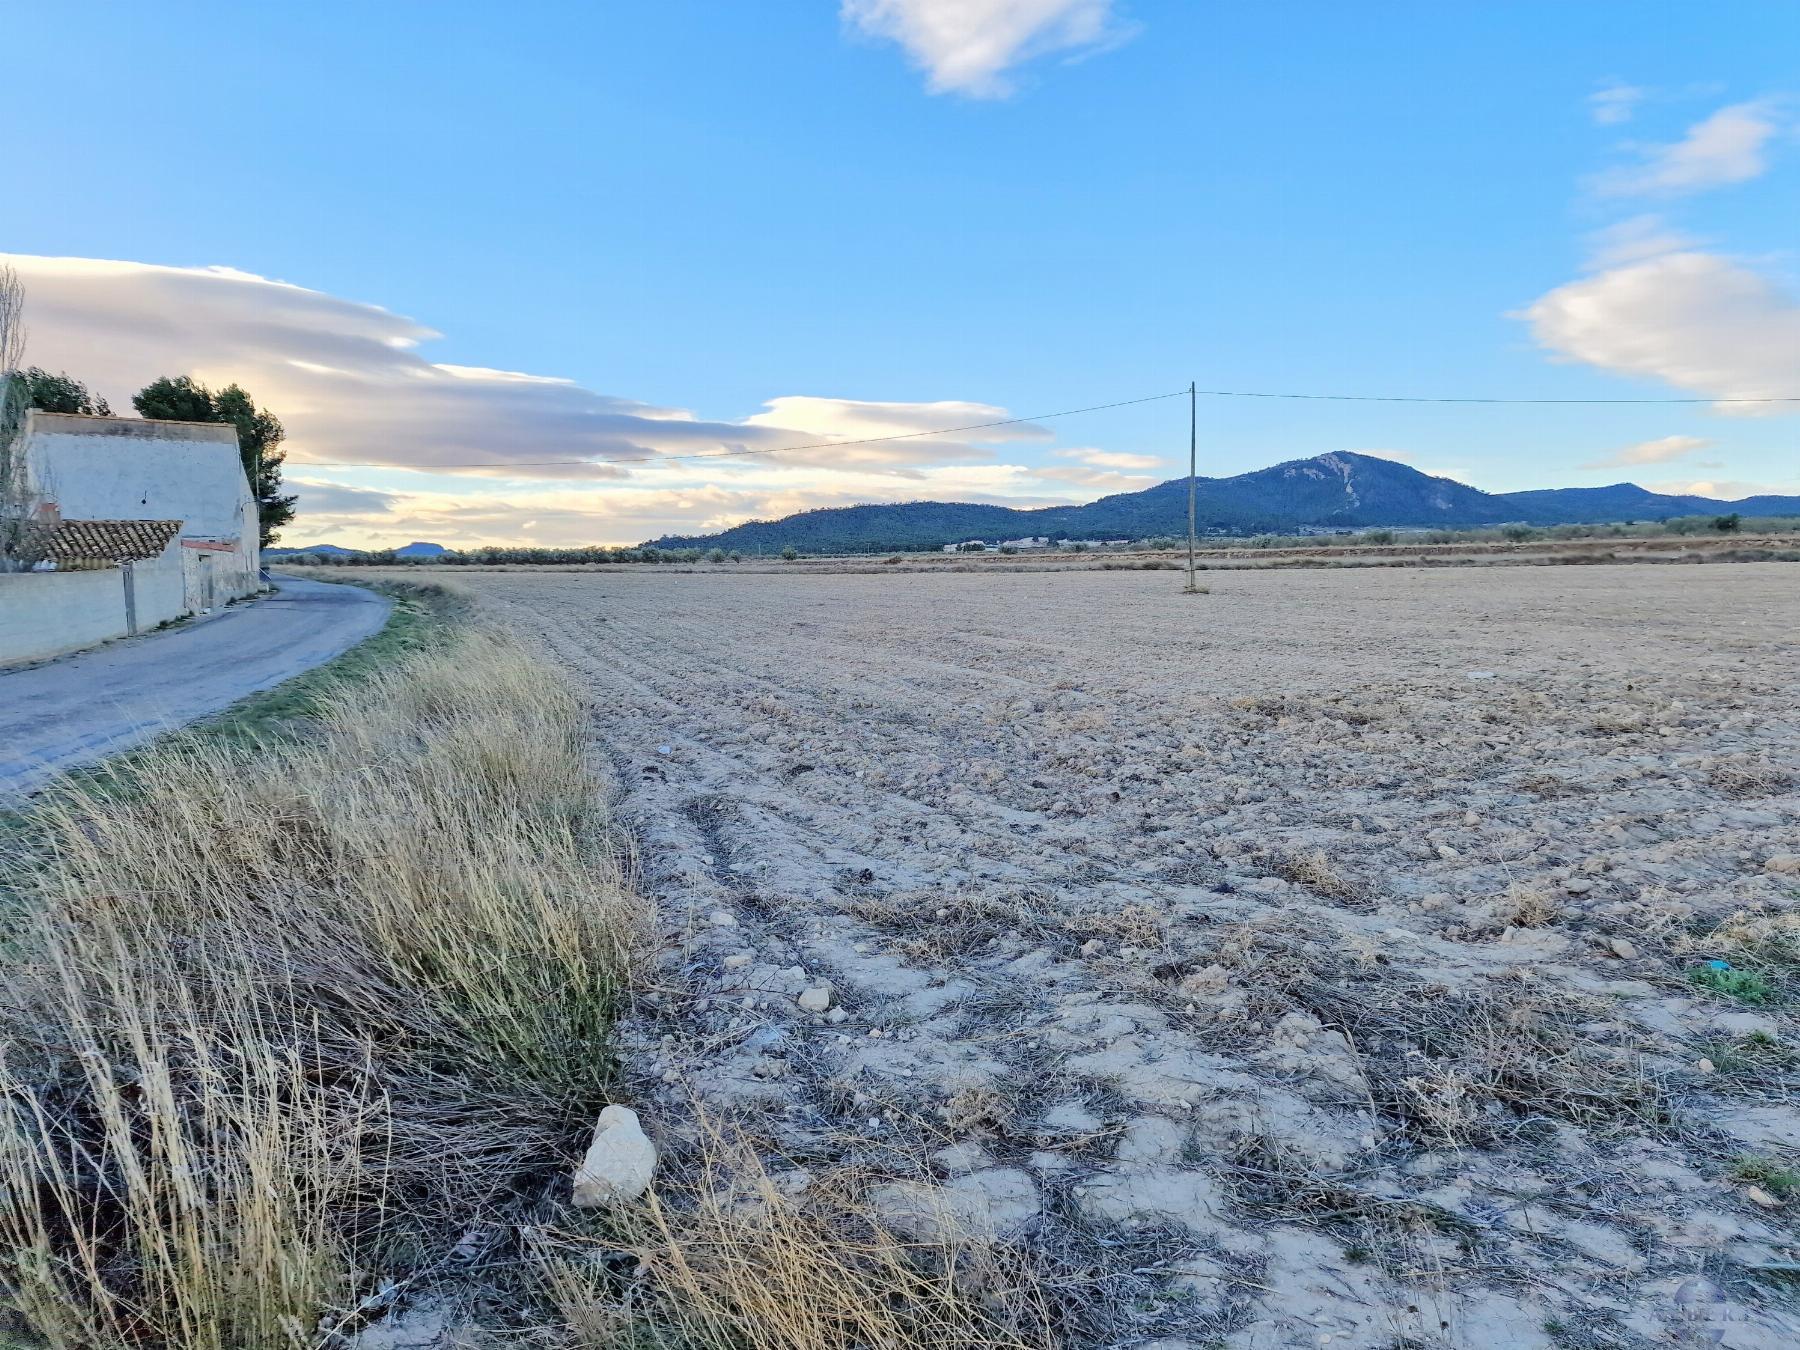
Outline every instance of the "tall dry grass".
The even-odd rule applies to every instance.
[[[701,1117],[699,1154],[691,1172],[658,1188],[641,1206],[607,1217],[597,1235],[542,1229],[531,1234],[527,1251],[552,1311],[551,1342],[564,1350],[605,1350],[634,1345],[680,1347],[684,1350],[842,1350],[846,1347],[889,1347],[900,1350],[1035,1350],[1058,1343],[1054,1301],[1023,1252],[990,1243],[960,1240],[949,1213],[938,1215],[930,1236],[905,1237],[873,1217],[857,1175],[842,1171],[797,1190],[767,1170],[756,1150]],[[603,1258],[624,1252],[636,1266],[624,1277]]]
[[[0,1013],[0,1284],[28,1332],[56,1350],[152,1345],[207,1350],[314,1344],[398,1272],[422,1269],[502,1195],[561,1170],[607,1092],[610,1028],[639,917],[583,764],[583,713],[570,688],[499,635],[462,630],[444,646],[329,694],[305,741],[255,749],[193,739],[142,757],[108,791],[71,790],[45,811],[52,844]]]

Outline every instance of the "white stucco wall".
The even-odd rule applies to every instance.
[[[209,607],[257,591],[260,562],[256,508],[241,462],[235,430],[232,426],[31,412],[28,419],[26,461],[30,487],[37,499],[55,502],[67,519],[174,519],[182,521],[181,539],[231,542],[234,555],[214,554],[209,562],[185,569],[197,587],[189,602],[191,608]]]
[[[117,568],[92,571],[0,574],[0,666],[46,659],[127,634],[123,572]],[[133,566],[137,631],[144,632],[187,613],[181,562],[173,550],[162,558]]]

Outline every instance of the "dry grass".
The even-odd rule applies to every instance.
[[[1559,1120],[1587,1128],[1655,1128],[1667,1113],[1664,1084],[1632,1046],[1604,1044],[1587,1029],[1604,1017],[1604,1006],[1524,980],[1486,981],[1456,988],[1403,975],[1384,966],[1363,967],[1294,933],[1257,930],[1233,948],[1240,981],[1253,990],[1252,1011],[1267,1024],[1297,1006],[1345,1035],[1357,1049],[1375,1108],[1396,1126],[1431,1145],[1493,1146],[1542,1120]]]
[[[1054,1344],[1052,1302],[1029,1267],[1003,1249],[944,1237],[907,1239],[872,1219],[857,1176],[847,1169],[799,1188],[767,1170],[754,1149],[703,1122],[698,1160],[684,1181],[660,1186],[644,1206],[614,1216],[599,1235],[544,1231],[534,1235],[533,1254],[559,1321],[557,1342],[574,1350],[608,1350],[627,1345],[681,1346],[685,1350],[838,1350],[848,1346],[972,1350],[1021,1350]],[[631,1260],[608,1263],[607,1256],[623,1251]]]
[[[1794,784],[1794,775],[1763,758],[1744,756],[1722,756],[1713,760],[1705,771],[1706,782],[1723,795],[1736,800],[1747,800],[1773,796],[1790,790]]]
[[[1323,849],[1314,849],[1306,852],[1279,855],[1270,860],[1270,869],[1274,874],[1326,897],[1350,904],[1365,902],[1369,899],[1368,888],[1355,878],[1341,871]]]
[[[1563,916],[1564,908],[1557,896],[1545,885],[1515,882],[1509,888],[1498,904],[1497,918],[1506,925],[1523,928],[1539,928],[1553,924]]]
[[[318,1325],[339,1320],[392,1271],[417,1270],[508,1189],[562,1163],[606,1094],[609,1030],[636,922],[634,903],[605,846],[583,760],[581,707],[566,686],[499,637],[465,631],[449,644],[326,696],[308,742],[261,748],[191,740],[137,759],[126,780],[67,794],[46,811],[52,856],[30,897],[34,908],[0,1022],[8,1048],[0,1077],[8,1114],[0,1121],[0,1284],[31,1332],[55,1349],[153,1345],[210,1350],[313,1343]]]

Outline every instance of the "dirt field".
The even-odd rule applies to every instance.
[[[1065,1303],[1071,1345],[1794,1346],[1800,1167],[1800,565],[1767,565],[1212,573],[1212,595],[1184,598],[1173,573],[868,575],[466,574],[457,578],[581,674],[595,697],[595,746],[610,758],[667,940],[636,1022],[627,1071],[644,1117],[678,1141],[694,1099],[747,1120],[785,1154],[795,1189],[844,1166],[873,1179],[870,1201],[902,1227],[952,1222],[1022,1247]]]

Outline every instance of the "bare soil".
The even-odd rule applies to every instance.
[[[1190,598],[1170,572],[892,574],[461,573],[459,580],[584,677],[663,931],[626,1064],[634,1106],[676,1149],[696,1103],[748,1122],[796,1179],[852,1167],[873,1178],[868,1200],[901,1227],[949,1224],[1025,1251],[1065,1301],[1069,1344],[1257,1347],[1795,1345],[1800,1161],[1800,566],[1230,571]]]

